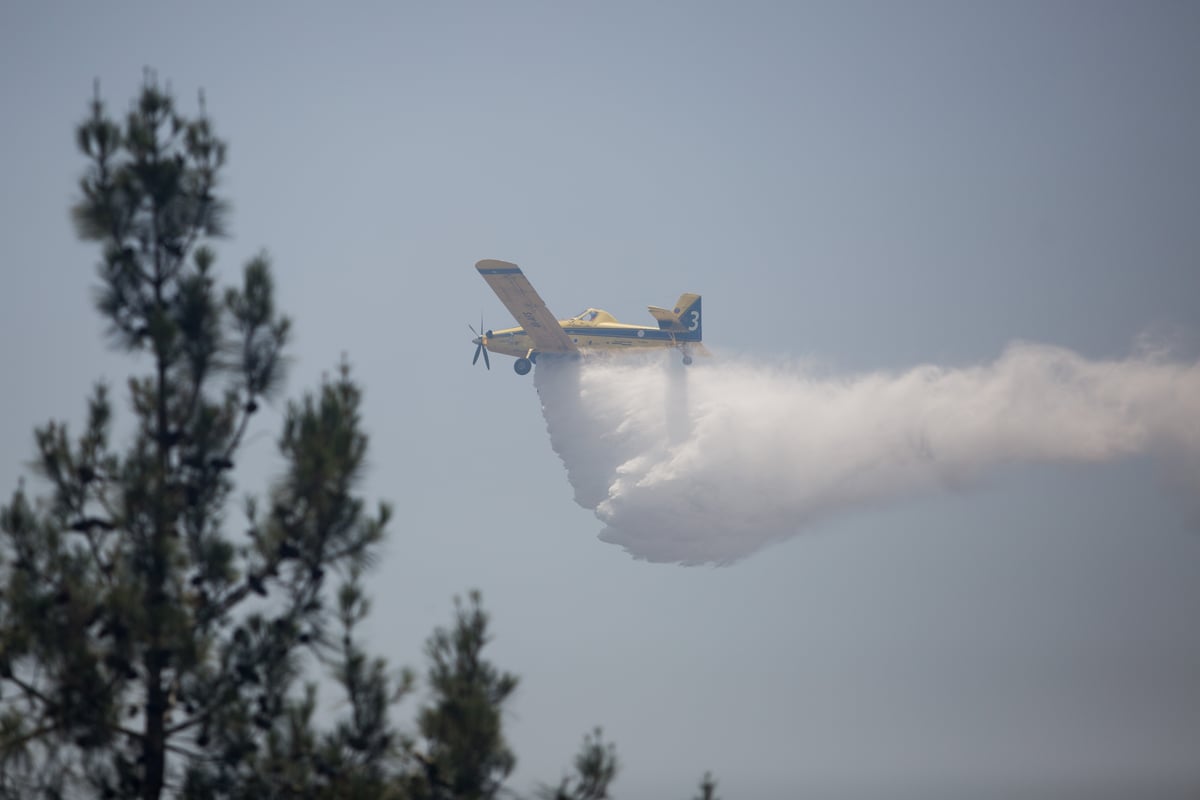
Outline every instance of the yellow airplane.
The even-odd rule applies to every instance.
[[[539,355],[577,355],[593,351],[616,351],[636,349],[673,347],[681,350],[683,364],[692,364],[692,353],[708,354],[702,344],[701,295],[683,293],[672,310],[649,306],[649,312],[658,321],[658,327],[622,324],[606,311],[590,308],[567,320],[556,320],[517,265],[491,259],[478,261],[477,270],[521,326],[499,330],[475,331],[473,365],[483,354],[485,365],[490,370],[489,351],[516,357],[514,369],[518,375],[528,374]]]

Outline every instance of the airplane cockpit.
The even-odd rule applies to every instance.
[[[572,322],[587,324],[597,324],[616,321],[612,315],[605,311],[593,308],[589,308],[571,318]]]

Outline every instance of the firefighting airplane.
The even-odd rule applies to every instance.
[[[681,349],[683,364],[692,364],[693,353],[708,354],[702,343],[701,295],[684,293],[672,310],[649,306],[649,312],[658,321],[658,327],[622,324],[606,311],[590,307],[568,320],[557,321],[516,264],[491,259],[478,261],[477,270],[521,326],[500,330],[475,331],[473,365],[483,355],[485,366],[490,369],[489,352],[515,356],[514,371],[520,375],[528,374],[539,355],[574,355],[594,351],[612,351],[671,347]]]

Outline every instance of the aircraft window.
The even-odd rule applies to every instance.
[[[597,311],[589,309],[582,312],[576,316],[576,320],[588,322],[594,320],[597,315]]]

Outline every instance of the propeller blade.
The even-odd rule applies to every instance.
[[[492,333],[488,330],[487,334],[482,334],[469,324],[468,327],[475,336],[475,343],[478,344],[472,360],[473,367],[477,363],[482,352],[485,365],[490,371],[490,362],[487,349],[484,346],[484,340]],[[483,320],[481,313],[480,330],[483,330]]]

